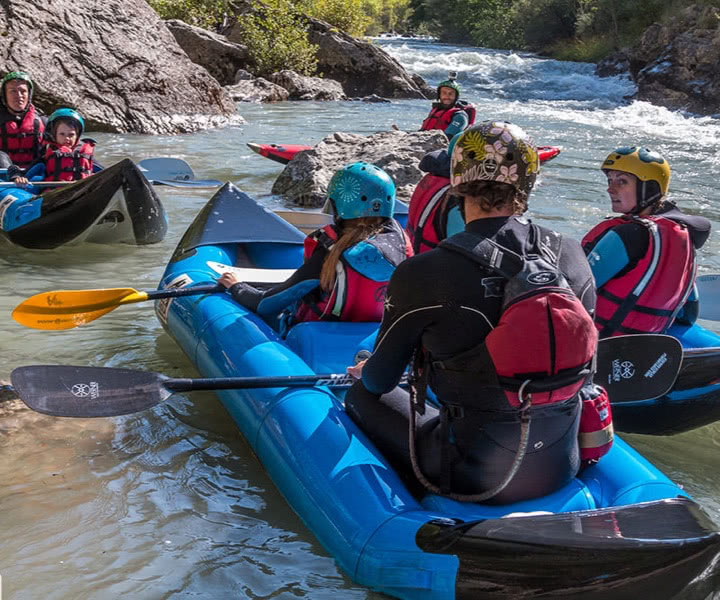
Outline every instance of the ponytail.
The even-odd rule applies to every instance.
[[[350,247],[380,232],[388,219],[384,217],[363,217],[343,221],[340,230],[338,240],[334,243],[324,261],[321,272],[320,281],[321,289],[325,292],[330,293],[335,285],[337,264],[344,251]]]

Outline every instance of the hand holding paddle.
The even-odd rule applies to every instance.
[[[173,393],[200,390],[301,387],[325,387],[338,388],[349,387],[357,380],[348,374],[182,379],[172,379],[157,373],[113,368],[66,366],[27,366],[12,370],[11,379],[18,396],[33,410],[55,416],[82,417],[100,417],[128,414],[148,409],[168,399]],[[612,402],[637,401],[651,399],[664,395],[673,385],[682,361],[682,347],[674,337],[660,335],[634,335],[611,338],[600,341],[598,355],[598,372],[594,381],[606,387]]]

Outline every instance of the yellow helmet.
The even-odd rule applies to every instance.
[[[620,147],[610,153],[604,161],[601,167],[602,170],[614,170],[629,173],[636,176],[640,183],[637,189],[637,204],[638,212],[658,201],[668,193],[671,172],[668,162],[658,153],[646,148],[634,147]]]

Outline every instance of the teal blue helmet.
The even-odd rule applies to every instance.
[[[48,119],[47,125],[47,129],[51,137],[54,139],[55,135],[55,129],[58,123],[62,122],[66,122],[73,125],[78,129],[78,139],[82,136],[85,128],[84,121],[80,114],[72,108],[62,108],[53,112]]]
[[[356,162],[347,165],[336,172],[331,179],[328,189],[328,201],[333,213],[339,219],[353,219],[365,217],[392,217],[394,213],[395,197],[395,186],[393,181],[385,171],[369,163],[363,162]]]

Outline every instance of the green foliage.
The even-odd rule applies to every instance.
[[[253,12],[240,16],[237,23],[242,33],[242,41],[248,48],[251,58],[255,65],[254,74],[263,76],[284,69],[290,69],[304,75],[314,75],[317,69],[317,60],[315,55],[317,46],[309,42],[304,18],[296,6],[287,0],[253,0]]]
[[[354,36],[364,35],[368,26],[372,20],[366,9],[364,0],[308,0],[302,7],[308,15],[324,21]]]
[[[210,29],[215,27],[222,22],[230,7],[230,0],[148,0],[149,5],[164,19],[179,19],[187,23]]]

